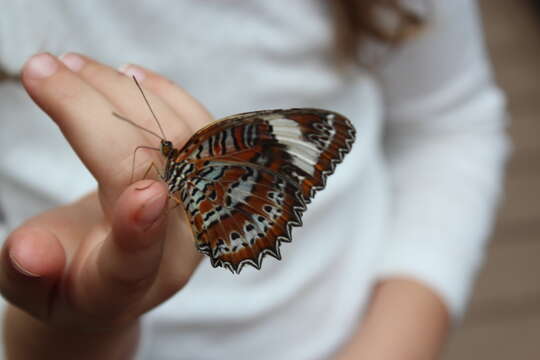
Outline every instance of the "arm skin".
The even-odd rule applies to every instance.
[[[369,359],[374,360],[427,360],[439,358],[450,328],[450,321],[447,308],[436,294],[425,286],[416,281],[403,278],[390,278],[381,281],[375,288],[371,303],[365,316],[357,331],[348,343],[337,356],[335,360]]]
[[[487,229],[492,220],[495,201],[500,190],[504,163],[508,148],[505,132],[504,100],[494,83],[484,45],[480,17],[476,2],[471,0],[437,1],[412,1],[405,2],[413,9],[418,9],[426,24],[420,33],[398,49],[389,52],[376,71],[385,108],[384,152],[386,156],[393,197],[393,210],[386,243],[384,258],[379,267],[379,276],[385,275],[374,291],[370,306],[356,333],[338,356],[337,360],[438,359],[450,326],[448,311],[459,314],[462,310],[466,291],[484,253]],[[424,279],[441,291],[438,295],[414,278]],[[427,264],[438,264],[428,276],[423,276]],[[410,275],[409,280],[393,276],[405,272]],[[445,298],[446,309],[439,295]],[[441,232],[442,227],[453,230]],[[468,200],[464,207],[462,199]]]

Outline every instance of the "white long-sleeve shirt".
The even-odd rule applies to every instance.
[[[58,54],[68,51],[85,53],[115,67],[125,62],[139,63],[172,79],[201,101],[217,117],[252,110],[310,106],[335,110],[351,118],[358,132],[353,149],[306,211],[303,227],[293,231],[293,243],[281,246],[282,261],[266,258],[260,271],[246,267],[238,277],[203,262],[186,288],[144,317],[144,340],[138,355],[142,359],[327,359],[346,341],[360,321],[375,281],[397,275],[414,278],[433,289],[444,301],[455,318],[462,314],[474,275],[480,265],[501,182],[506,149],[504,99],[493,82],[484,49],[475,4],[469,0],[408,1],[422,8],[431,5],[426,13],[427,26],[419,35],[398,50],[390,51],[374,73],[359,68],[343,74],[328,57],[332,47],[332,25],[322,1],[189,0],[175,1],[62,1],[0,0],[0,66],[14,75],[31,54],[45,50]],[[52,122],[29,99],[18,82],[0,83],[0,203],[6,218],[5,229],[11,229],[27,217],[53,205],[73,200],[96,185]]]

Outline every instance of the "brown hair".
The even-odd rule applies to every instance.
[[[422,17],[406,6],[399,0],[328,0],[334,21],[336,52],[338,59],[350,62],[362,62],[359,56],[363,45],[369,42],[377,42],[393,47],[400,45],[421,29],[424,23]],[[383,21],[384,15],[389,21]]]

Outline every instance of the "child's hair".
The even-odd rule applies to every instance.
[[[405,6],[402,0],[333,0],[328,2],[334,21],[336,53],[339,60],[349,62],[362,62],[359,56],[363,45],[367,42],[377,42],[393,47],[398,46],[422,28],[424,23],[423,18],[413,10]]]

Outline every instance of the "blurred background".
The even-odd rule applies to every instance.
[[[462,327],[454,333],[443,360],[468,359],[517,359],[521,360],[540,359],[540,49],[540,0],[481,0],[486,38],[499,85],[506,91],[512,120],[510,131],[514,144],[514,152],[508,167],[505,199],[500,210],[498,221],[488,252],[487,262],[480,276],[467,314]]]

